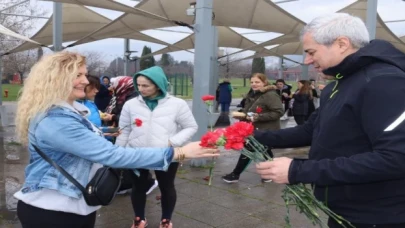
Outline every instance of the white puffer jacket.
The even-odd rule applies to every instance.
[[[150,110],[141,96],[139,96],[128,101],[124,105],[120,116],[119,125],[121,128],[130,124],[130,126],[124,128],[119,136],[117,137],[116,144],[120,146],[139,147],[167,147],[169,144],[175,147],[181,146],[190,140],[193,135],[197,132],[198,126],[188,105],[184,100],[168,95],[166,97],[159,100],[157,105],[153,111]],[[138,127],[132,123],[137,118],[143,121],[142,126]]]

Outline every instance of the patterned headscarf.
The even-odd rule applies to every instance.
[[[111,85],[114,89],[114,95],[111,100],[106,110],[107,113],[112,113],[118,103],[120,105],[125,102],[126,97],[134,91],[134,86],[132,77],[128,76],[117,76],[119,77],[112,78],[111,81]]]

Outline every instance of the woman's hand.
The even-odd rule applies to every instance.
[[[217,157],[221,154],[219,154],[219,149],[205,148],[204,148],[200,146],[200,141],[196,142],[192,142],[180,148],[175,148],[175,150],[174,159],[178,159],[179,153],[184,153],[186,159],[197,158],[216,157]]]
[[[104,121],[111,121],[113,116],[112,114],[104,113],[102,114],[104,115],[100,115],[100,118]]]

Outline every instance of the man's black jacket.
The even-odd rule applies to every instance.
[[[386,224],[405,223],[405,54],[396,49],[386,41],[374,40],[370,44],[344,59],[340,64],[324,71],[325,75],[335,75],[337,80],[331,83],[323,90],[320,107],[310,118],[306,124],[293,128],[270,132],[256,132],[255,136],[261,142],[273,148],[281,148],[305,146],[311,145],[309,160],[303,160],[295,159],[291,164],[289,172],[289,180],[290,184],[303,183],[313,183],[315,187],[315,196],[322,201],[327,201],[328,206],[336,213],[354,223],[373,224]]]

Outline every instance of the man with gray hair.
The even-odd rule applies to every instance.
[[[306,53],[305,64],[312,64],[320,72],[336,80],[324,88],[321,97],[321,106],[304,125],[277,131],[255,132],[255,137],[262,143],[272,148],[281,148],[311,146],[307,160],[282,157],[270,162],[257,163],[257,171],[263,179],[272,179],[275,183],[290,184],[314,184],[314,195],[321,201],[326,202],[329,208],[349,221],[357,228],[384,228],[405,227],[405,78],[405,54],[398,50],[386,41],[378,40],[369,41],[369,35],[366,27],[362,20],[356,17],[341,13],[316,18],[305,27],[302,34],[303,49]],[[329,227],[343,227],[332,219],[328,220]]]

